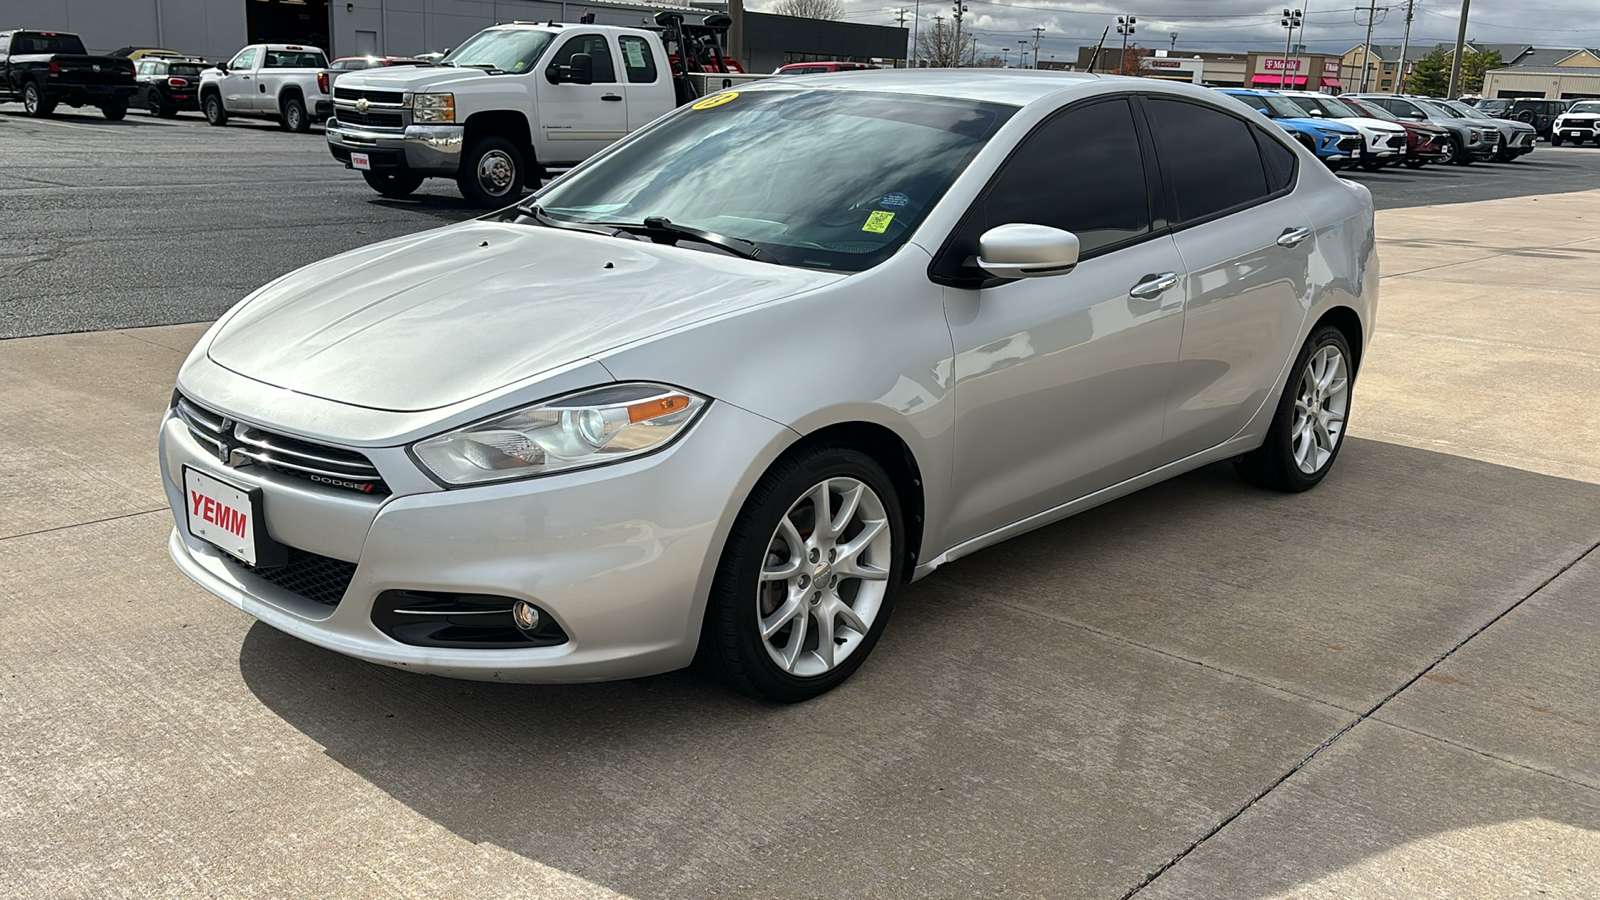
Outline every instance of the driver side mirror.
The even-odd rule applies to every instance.
[[[1310,111],[1309,115],[1314,118],[1324,118],[1324,112],[1319,109],[1314,109]]]
[[[980,237],[977,266],[992,276],[1009,279],[1053,276],[1069,273],[1079,261],[1080,241],[1074,233],[1051,227],[1033,224],[1014,223],[998,226],[987,231]]]
[[[572,83],[586,85],[593,83],[593,66],[592,55],[585,53],[574,53],[570,58],[569,65],[563,66],[553,64],[546,68],[546,78],[551,84]]]
[[[218,62],[215,67],[223,74],[227,74],[229,71],[228,64],[225,62]]]
[[[1422,112],[1414,111],[1409,113],[1407,117],[1419,121],[1423,121],[1427,118]]]

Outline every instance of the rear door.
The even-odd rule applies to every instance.
[[[1300,157],[1265,130],[1220,108],[1176,98],[1146,97],[1143,105],[1161,162],[1177,249],[1187,269],[1182,344],[1166,410],[1164,438],[1157,463],[1171,462],[1211,448],[1238,434],[1267,400],[1303,324],[1310,301],[1310,261],[1315,239],[1309,218],[1292,194]]]
[[[618,80],[616,53],[607,35],[599,33],[578,33],[564,36],[547,63],[546,73],[534,73],[538,113],[537,127],[550,148],[551,158],[541,161],[556,164],[582,161],[627,134],[629,122],[623,87]],[[593,82],[586,85],[568,82],[552,83],[547,75],[556,67],[570,66],[573,54],[589,53],[593,66]]]

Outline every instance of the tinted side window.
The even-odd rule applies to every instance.
[[[1264,198],[1268,192],[1266,176],[1249,124],[1220,111],[1193,103],[1152,98],[1146,101],[1154,140],[1169,180],[1176,205],[1174,223],[1190,221]]]
[[[1074,109],[1047,122],[1018,145],[982,202],[981,216],[971,243],[985,230],[1002,224],[1023,223],[1046,225],[1074,232],[1084,253],[1150,232],[1149,207],[1142,153],[1129,104],[1124,99]]]
[[[572,56],[577,53],[588,53],[592,59],[592,79],[594,83],[612,83],[616,81],[612,57],[608,43],[604,35],[591,34],[574,36],[559,47],[551,61],[552,65],[565,66],[570,65]]]
[[[619,40],[625,73],[629,83],[654,83],[657,79],[657,72],[653,55],[649,46],[643,38],[632,36],[620,36]]]
[[[1282,143],[1258,128],[1255,133],[1265,167],[1269,191],[1274,193],[1287,188],[1292,184],[1296,161],[1295,153],[1287,148]]]

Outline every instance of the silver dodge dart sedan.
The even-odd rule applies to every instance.
[[[169,554],[188,577],[261,621],[312,643],[376,663],[458,678],[534,682],[622,679],[702,664],[736,687],[776,702],[802,701],[842,683],[873,650],[902,587],[943,563],[1199,466],[1230,459],[1249,482],[1288,492],[1314,487],[1338,458],[1359,363],[1372,333],[1378,283],[1372,204],[1366,188],[1339,180],[1261,116],[1205,89],[1157,81],[1018,70],[887,70],[779,79],[710,96],[658,120],[514,207],[474,220],[362,248],[290,273],[247,296],[207,332],[183,366],[160,436],[164,483],[176,521]]]

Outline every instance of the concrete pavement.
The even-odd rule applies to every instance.
[[[1379,213],[1385,280],[1379,326],[1356,391],[1350,441],[1330,479],[1312,493],[1284,497],[1247,488],[1224,466],[1211,467],[952,564],[910,590],[872,660],[845,688],[799,708],[767,708],[681,674],[611,685],[538,687],[451,682],[368,666],[285,637],[204,594],[171,569],[151,435],[180,359],[203,325],[0,341],[0,773],[0,896],[831,897],[1463,897],[1600,896],[1600,463],[1600,280],[1600,191]]]

